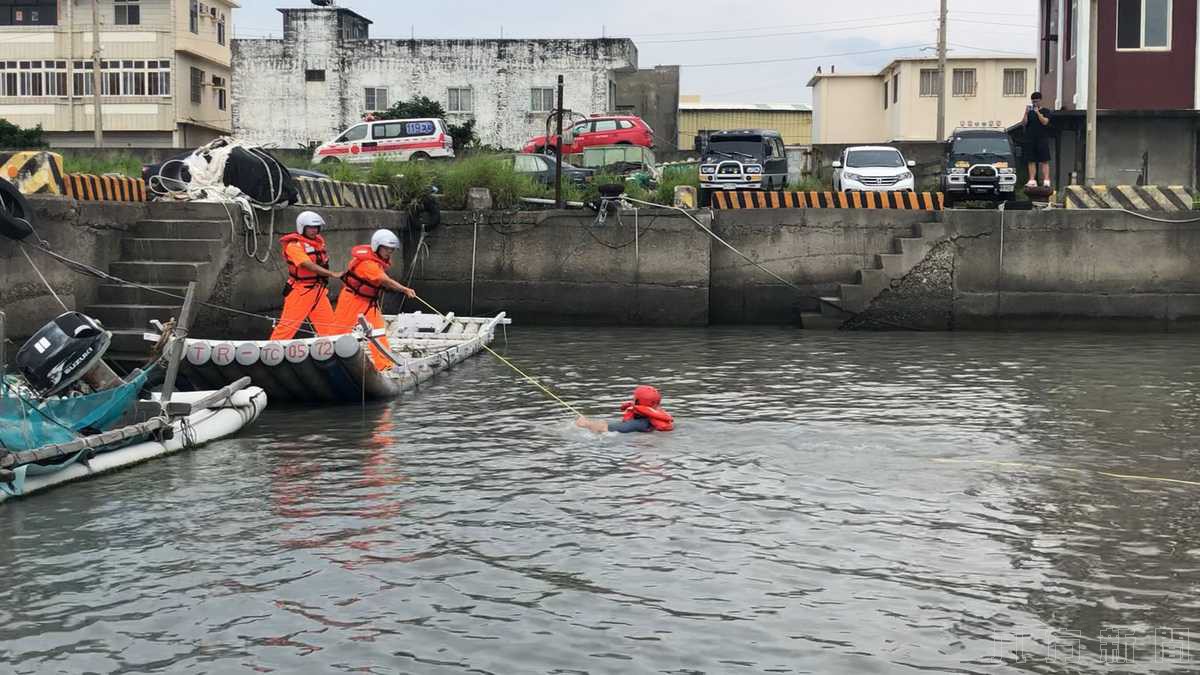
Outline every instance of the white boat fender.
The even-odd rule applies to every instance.
[[[313,343],[310,352],[313,359],[320,362],[326,362],[335,355],[335,346],[333,340],[327,337],[317,339]]]
[[[236,356],[236,347],[231,343],[223,342],[215,345],[212,350],[212,361],[215,365],[223,367],[231,365],[234,361]]]
[[[260,359],[263,364],[269,367],[273,367],[277,366],[285,360],[285,350],[282,344],[275,342],[269,342],[261,347],[261,352]]]
[[[345,334],[337,337],[334,344],[336,354],[339,358],[346,359],[350,358],[358,354],[361,349],[361,344],[353,335]]]
[[[239,365],[246,367],[252,366],[259,361],[261,353],[260,347],[255,342],[244,342],[236,345],[235,359]]]
[[[194,366],[200,366],[208,363],[212,356],[212,346],[208,341],[198,340],[188,341],[185,352],[185,356],[188,362]]]
[[[285,357],[288,362],[295,364],[300,363],[308,359],[310,352],[309,346],[304,342],[297,341],[288,344],[285,350]]]

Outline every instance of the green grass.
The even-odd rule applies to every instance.
[[[99,175],[110,174],[118,174],[131,177],[142,177],[142,160],[128,153],[120,152],[111,152],[98,155],[69,155],[64,157],[64,169],[66,173],[78,173]]]

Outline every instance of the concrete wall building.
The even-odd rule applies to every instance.
[[[618,72],[637,68],[637,49],[631,40],[618,38],[566,40],[475,39],[441,40],[370,39],[371,20],[342,7],[310,7],[279,10],[283,15],[283,39],[240,39],[234,41],[233,123],[238,136],[250,142],[295,147],[328,141],[372,111],[383,110],[395,102],[422,95],[443,103],[450,124],[475,119],[477,133],[483,143],[518,148],[533,135],[544,133],[547,114],[553,106],[557,76],[565,75],[565,106],[586,115],[616,109]]]
[[[231,0],[104,0],[99,6],[104,143],[109,147],[184,147],[197,145],[232,131],[228,89],[231,75],[232,10],[239,5]],[[19,2],[0,2],[0,116],[22,127],[42,126],[50,143],[59,147],[86,147],[94,144],[93,65],[93,0],[23,0]]]
[[[876,73],[816,73],[807,85],[813,89],[813,144],[858,144],[936,140],[938,79],[936,58],[901,58],[893,61]],[[945,77],[948,88],[946,126],[947,134],[957,127],[990,127],[1005,128],[1019,121],[1035,84],[1035,59],[1031,57],[999,56],[949,57]]]
[[[1100,0],[1098,20],[1097,182],[1103,184],[1129,184],[1137,182],[1195,186],[1200,117],[1200,49],[1197,1],[1189,0]],[[1054,110],[1055,154],[1052,169],[1060,184],[1083,179],[1086,162],[1085,121],[1088,99],[1090,2],[1082,0],[1039,0],[1038,73],[1045,106]]]
[[[730,129],[772,129],[780,132],[783,136],[785,144],[790,147],[806,147],[812,144],[812,111],[809,106],[801,104],[734,104],[701,102],[697,96],[683,97],[679,106],[679,126],[678,143],[680,149],[687,150],[694,148],[696,137],[711,132]]]
[[[674,146],[678,135],[680,113],[679,108],[680,66],[656,66],[648,69],[633,69],[615,73],[616,93],[616,112],[640,116],[654,131],[656,149],[661,151],[683,149]]]

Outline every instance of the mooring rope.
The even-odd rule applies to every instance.
[[[483,348],[526,380],[532,384],[552,399],[560,404],[576,416],[580,417],[584,416],[577,409],[506,358],[482,342],[481,335],[481,344]],[[414,296],[417,300],[444,319],[448,318],[444,313],[419,296]]]
[[[1109,471],[1068,467],[1060,467],[1033,463],[1009,461],[934,458],[932,462],[947,464],[981,464],[1005,468],[1026,469],[1035,469],[1052,472],[1067,472],[1081,474],[1092,474],[1122,480],[1130,480],[1165,483],[1183,485],[1194,487],[1200,487],[1200,482],[1181,479],[1118,473]]]

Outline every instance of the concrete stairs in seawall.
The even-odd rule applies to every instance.
[[[923,261],[934,245],[946,237],[946,228],[944,224],[931,222],[914,225],[912,236],[894,238],[893,252],[876,255],[875,268],[862,269],[857,272],[857,283],[840,283],[838,295],[820,298],[820,312],[806,312],[800,315],[804,329],[835,330],[851,317],[864,311],[877,296]]]
[[[188,282],[199,281],[197,300],[206,299],[224,258],[224,247],[230,231],[229,219],[214,219],[211,211],[181,208],[173,203],[149,214],[154,217],[137,222],[121,241],[121,257],[110,265],[107,273],[142,287],[105,282],[98,289],[97,304],[85,307],[84,312],[100,321],[113,335],[108,358],[124,367],[142,366],[148,359],[153,345],[142,338],[145,332],[152,330],[149,321],[158,320],[164,322],[179,315]]]

